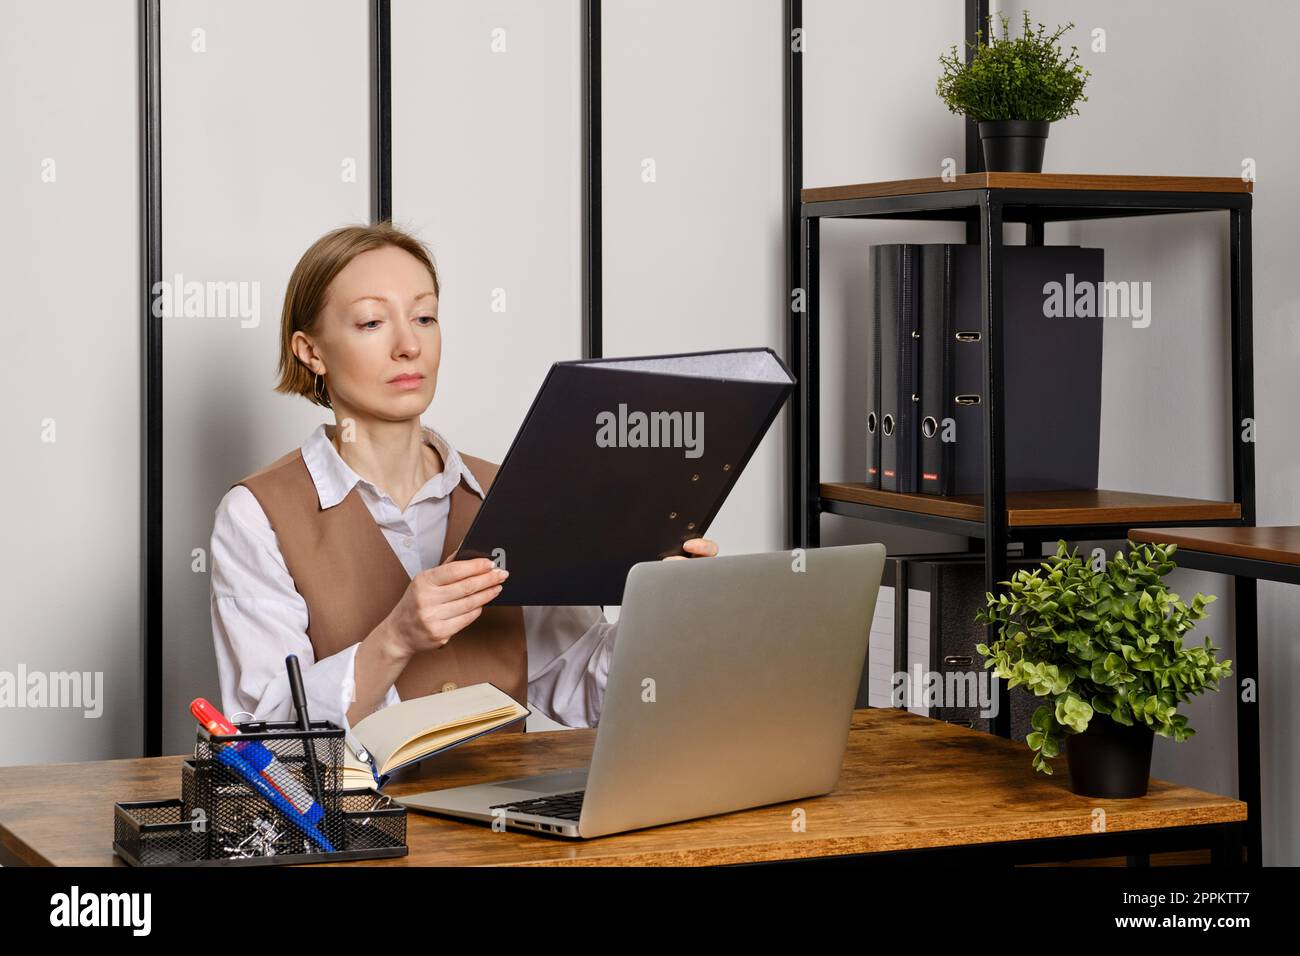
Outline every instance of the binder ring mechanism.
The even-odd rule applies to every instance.
[[[892,415],[886,414],[882,420],[882,434],[887,437],[892,435],[894,431],[894,419]]]

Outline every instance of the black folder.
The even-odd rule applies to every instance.
[[[1096,488],[1100,433],[1102,318],[1048,317],[1043,313],[1047,283],[1095,283],[1103,280],[1104,250],[1066,246],[1004,248],[1003,295],[1004,408],[1007,491]],[[918,492],[944,495],[981,493],[984,473],[983,398],[986,388],[983,360],[980,251],[975,245],[923,245],[920,257],[920,403],[917,414],[919,477]]]
[[[882,305],[884,299],[882,287],[883,257],[873,248],[870,253],[870,264],[872,272],[872,295],[867,324],[867,347],[864,366],[867,401],[866,428],[866,462],[863,480],[868,488],[880,488],[880,457],[881,453],[880,436],[880,411],[881,343],[880,330],[882,313],[889,311]]]
[[[878,304],[880,347],[880,467],[881,473],[880,486],[884,491],[917,492],[916,411],[919,401],[917,386],[919,324],[917,311],[918,293],[917,263],[921,246],[909,244],[873,245],[872,254],[876,259],[873,270],[877,277],[875,293]]]
[[[760,348],[641,357],[561,362],[552,365],[455,557],[489,557],[511,572],[493,605],[620,605],[627,573],[635,563],[686,554],[680,546],[687,539],[703,536],[792,389],[794,377],[771,349]]]

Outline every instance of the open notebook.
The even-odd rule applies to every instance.
[[[373,770],[345,746],[342,786],[346,788],[368,787],[379,790],[394,771],[529,715],[530,711],[491,683],[480,683],[401,702],[373,713],[352,726],[353,737],[369,752],[374,764]]]

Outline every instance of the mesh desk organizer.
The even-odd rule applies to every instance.
[[[114,804],[114,851],[131,865],[265,865],[328,862],[407,856],[405,807],[368,788],[342,789],[340,783],[344,741],[343,729],[328,721],[312,721],[308,732],[292,721],[238,723],[239,735],[214,735],[199,727],[193,759],[183,762],[181,798]],[[306,760],[308,752],[316,759],[323,802],[304,816],[296,812],[292,796],[312,793],[311,777]],[[271,789],[266,778],[277,778],[281,786]],[[311,836],[293,819],[306,823]]]

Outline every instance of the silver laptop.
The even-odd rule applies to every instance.
[[[885,556],[883,544],[869,544],[783,552],[639,563],[629,571],[591,764],[534,776],[425,792],[394,799],[408,808],[566,837],[589,838],[829,793],[838,780],[864,663]]]

